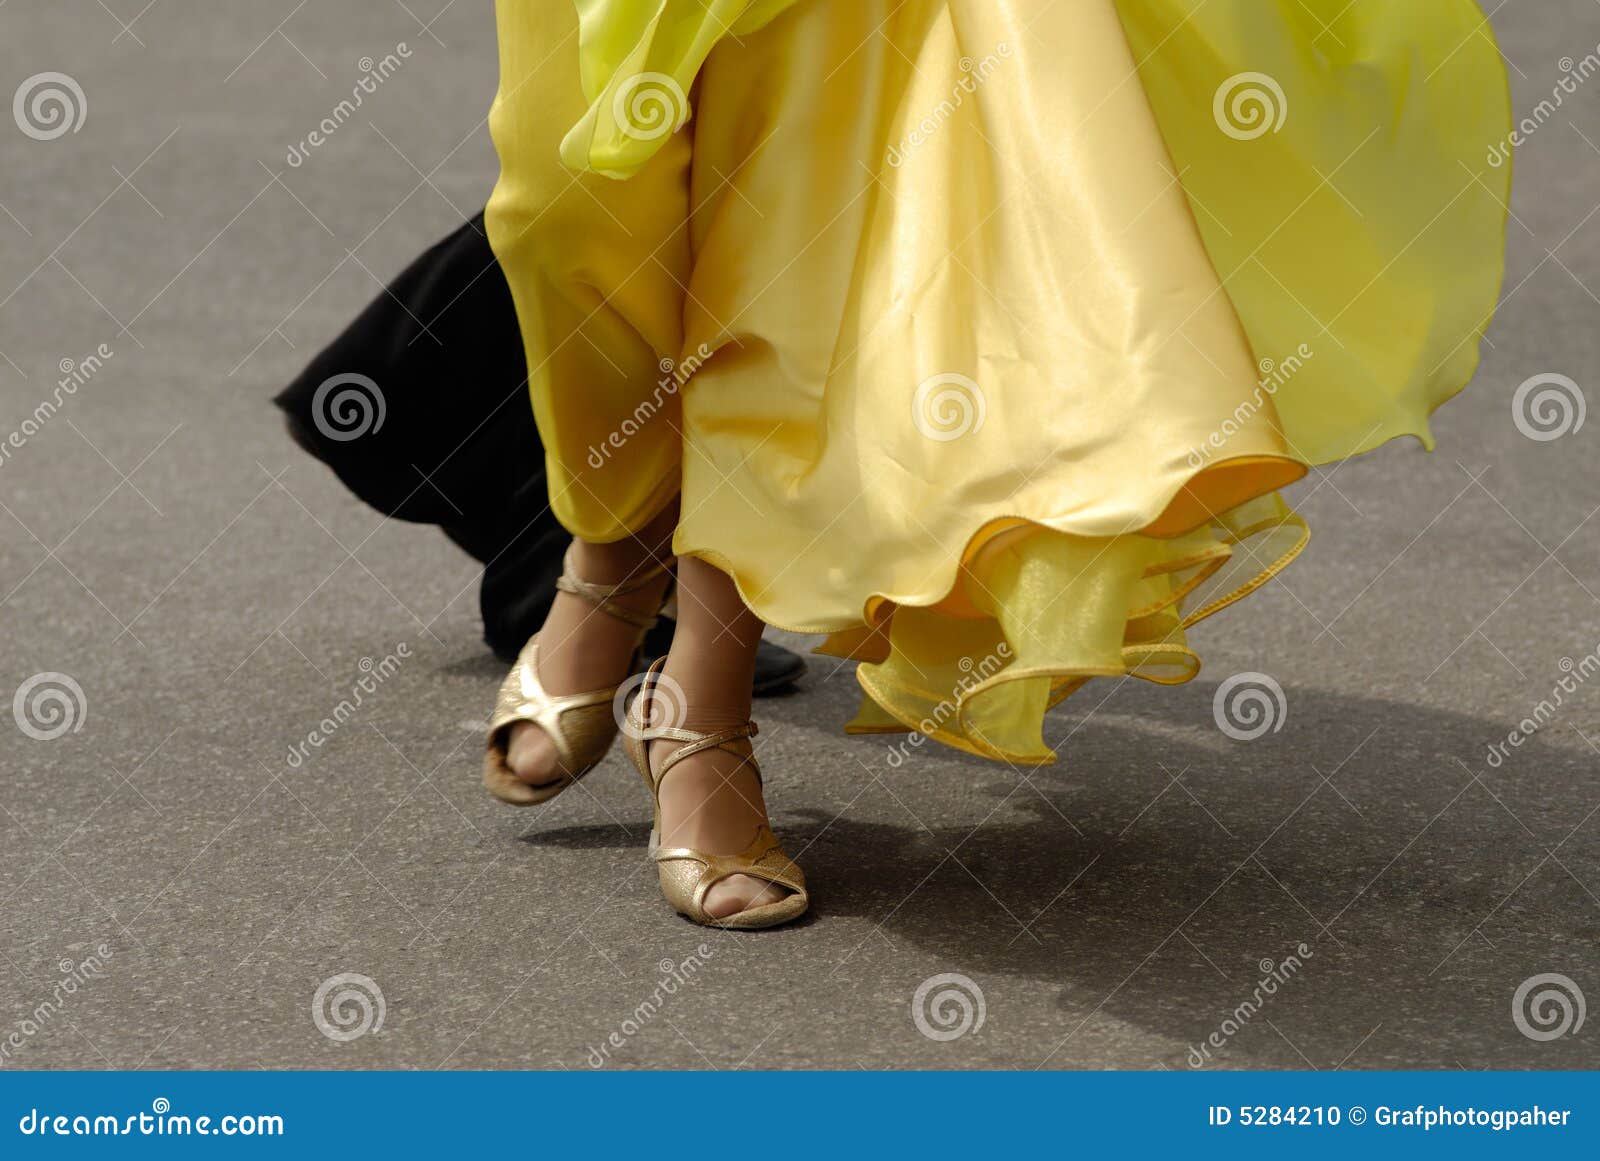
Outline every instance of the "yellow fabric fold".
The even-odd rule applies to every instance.
[[[556,512],[574,533],[599,542],[627,535],[682,492],[676,550],[716,562],[769,624],[830,637],[826,649],[856,658],[865,699],[853,731],[914,730],[969,752],[1025,764],[1049,760],[1047,708],[1095,675],[1185,681],[1199,668],[1191,627],[1278,574],[1308,533],[1275,492],[1321,464],[1408,434],[1429,445],[1428,415],[1469,380],[1501,280],[1509,172],[1484,160],[1511,124],[1504,69],[1481,9],[1466,0],[1084,0],[1047,6],[1015,0],[801,0],[791,6],[635,4],[500,3],[502,89],[490,122],[504,167],[487,222],[518,306]],[[696,95],[692,129],[640,144],[607,121],[620,85],[654,70]],[[564,125],[587,125],[578,155],[556,148]],[[556,50],[583,16],[584,53]]]

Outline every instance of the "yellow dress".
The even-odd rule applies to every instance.
[[[1509,171],[1486,160],[1511,128],[1506,79],[1488,21],[1471,0],[576,0],[500,0],[501,87],[489,123],[503,164],[487,224],[517,302],[556,512],[577,536],[605,542],[645,523],[682,489],[676,550],[718,564],[767,623],[829,637],[824,650],[858,658],[864,704],[850,731],[916,731],[974,753],[1025,764],[1052,760],[1041,730],[1045,710],[1091,677],[1128,675],[1177,684],[1199,671],[1186,630],[1278,573],[1304,546],[1307,528],[1275,493],[1307,470],[1410,434],[1430,448],[1429,414],[1470,380],[1502,276]]]

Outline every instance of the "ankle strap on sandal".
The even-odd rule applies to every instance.
[[[658,789],[667,774],[677,763],[694,754],[713,748],[723,749],[739,758],[753,770],[759,785],[764,782],[759,764],[753,751],[747,756],[728,748],[731,743],[756,737],[759,733],[759,726],[753,719],[739,726],[708,733],[670,725],[654,726],[649,724],[650,707],[665,660],[659,658],[643,676],[637,695],[627,712],[629,731],[640,745],[643,769],[649,771],[648,744],[656,739],[678,741],[686,744],[665,757],[659,770],[650,771],[650,783]]]
[[[556,589],[585,599],[606,614],[643,630],[649,630],[658,623],[658,615],[644,613],[617,603],[615,599],[640,591],[671,570],[674,561],[657,562],[617,584],[603,585],[582,579],[573,572],[572,549],[569,545],[564,561],[564,571],[556,583]]]
[[[657,739],[675,740],[687,743],[666,756],[659,769],[651,775],[657,788],[673,767],[686,758],[709,749],[723,749],[739,758],[753,770],[759,784],[763,783],[760,767],[753,754],[745,755],[727,748],[730,743],[755,737],[759,731],[756,722],[750,721],[741,726],[709,734],[676,727],[647,727],[641,732],[644,743]]]

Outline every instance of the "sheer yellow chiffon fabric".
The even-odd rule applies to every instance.
[[[1506,80],[1488,22],[1471,0],[1062,0],[801,0],[774,4],[522,0],[498,5],[502,80],[490,124],[503,164],[487,223],[517,303],[557,515],[582,538],[616,540],[683,493],[676,550],[716,562],[769,624],[829,636],[825,650],[858,659],[864,703],[851,731],[915,731],[970,752],[1025,764],[1049,761],[1044,712],[1090,677],[1129,675],[1175,684],[1199,671],[1186,630],[1278,573],[1304,545],[1307,528],[1276,493],[1317,465],[1411,434],[1430,447],[1429,414],[1470,379],[1501,280],[1509,173],[1485,160],[1510,127]],[[685,94],[666,131],[623,99],[649,72]]]
[[[579,68],[587,109],[561,142],[561,157],[567,165],[621,179],[631,177],[648,161],[665,137],[681,128],[690,116],[689,91],[700,67],[718,41],[753,33],[797,0],[574,0],[579,18]]]

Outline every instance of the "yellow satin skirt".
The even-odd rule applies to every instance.
[[[685,75],[667,37],[642,39],[633,58],[641,81],[688,75],[629,135],[649,144],[628,180],[561,162],[596,93],[572,0],[503,0],[498,6],[502,85],[489,121],[504,169],[487,211],[489,234],[517,302],[556,514],[578,537],[607,542],[643,525],[682,492],[676,551],[716,563],[767,623],[829,637],[824,651],[858,658],[863,704],[851,732],[915,731],[973,753],[1025,764],[1054,758],[1041,733],[1046,709],[1093,676],[1185,682],[1200,668],[1186,631],[1271,578],[1303,548],[1308,529],[1275,493],[1307,470],[1410,434],[1430,448],[1429,414],[1470,380],[1501,281],[1510,171],[1493,151],[1511,128],[1506,78],[1487,20],[1470,0],[799,0],[751,32],[724,37]]]

